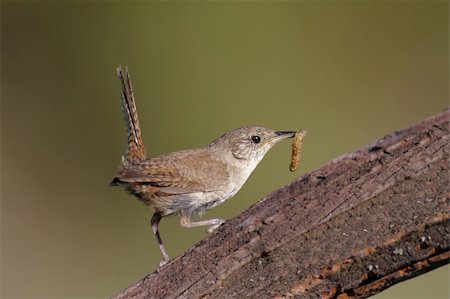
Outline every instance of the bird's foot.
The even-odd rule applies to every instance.
[[[210,234],[214,232],[217,228],[225,222],[225,220],[221,219],[214,219],[218,222],[208,228],[207,231],[208,234]]]
[[[163,266],[164,266],[170,262],[170,259],[164,259],[160,261],[157,269],[157,272],[159,272]]]

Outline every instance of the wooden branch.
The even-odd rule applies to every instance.
[[[450,231],[449,212],[449,152],[450,144],[449,127],[450,109],[407,129],[393,133],[363,148],[335,159],[323,167],[301,177],[289,185],[270,194],[237,217],[228,221],[213,234],[207,237],[166,266],[158,273],[153,273],[117,294],[115,298],[287,298],[295,297],[308,298],[365,298],[401,281],[421,274],[449,262],[449,236]]]

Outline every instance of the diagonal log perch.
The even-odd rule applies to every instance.
[[[289,185],[272,193],[237,217],[228,221],[212,235],[207,237],[166,266],[158,273],[153,273],[117,294],[114,298],[293,298],[365,298],[401,281],[424,273],[449,262],[449,203],[450,199],[449,158],[450,141],[449,130],[450,109],[407,129],[395,132],[360,149],[335,159],[323,167],[301,177]]]

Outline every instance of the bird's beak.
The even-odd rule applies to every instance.
[[[276,133],[275,131],[275,136],[270,139],[269,142],[269,143],[273,144],[285,139],[292,138],[295,136],[296,132],[294,131],[277,131]]]

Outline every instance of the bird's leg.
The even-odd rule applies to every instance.
[[[153,232],[154,233],[156,237],[161,251],[164,257],[164,259],[159,263],[159,267],[161,267],[166,264],[170,261],[170,258],[166,251],[159,233],[158,226],[159,223],[162,217],[161,213],[155,212],[152,217],[151,220],[151,225]]]
[[[189,228],[200,226],[210,226],[207,230],[208,233],[211,233],[216,229],[223,223],[225,222],[225,220],[216,218],[217,219],[212,219],[193,222],[190,215],[187,215],[183,213],[180,213],[180,218],[179,222],[182,227]]]

